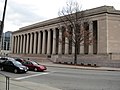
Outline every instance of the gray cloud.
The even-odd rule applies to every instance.
[[[21,4],[15,3],[11,1],[11,2],[8,3],[7,11],[6,15],[6,19],[12,23],[13,24],[18,25],[26,23],[32,23],[40,21],[46,18],[42,16],[40,16],[36,13],[34,13],[35,8],[27,5],[23,5]]]

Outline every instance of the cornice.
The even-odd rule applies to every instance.
[[[116,9],[112,6],[103,6],[95,8],[92,9],[84,10],[84,14],[85,16],[84,17],[94,16],[95,15],[99,15],[105,13],[111,14],[120,15],[120,11],[118,10],[114,10]],[[40,22],[30,25],[23,27],[18,30],[13,32],[13,34],[16,33],[23,31],[26,31],[32,29],[46,26],[51,25],[58,23],[60,23],[60,21],[59,17],[51,19],[44,21]]]

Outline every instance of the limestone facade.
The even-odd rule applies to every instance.
[[[60,21],[59,23],[59,18],[55,18],[46,21],[40,22],[35,24],[20,28],[19,30],[13,32],[12,35],[12,53],[19,54],[45,54],[49,55],[60,54],[74,54],[74,49],[73,45],[72,47],[68,46],[71,44],[67,44],[65,43],[63,44],[59,42],[60,39],[63,35],[63,29],[65,29],[64,26],[59,27],[58,24],[62,23]],[[90,20],[91,24],[89,25],[89,29],[91,29],[94,35],[95,33],[96,35],[96,44],[90,45],[87,51],[87,54],[102,54],[116,53],[120,53],[120,37],[119,39],[120,33],[120,12],[119,10],[115,10],[114,7],[110,6],[103,6],[101,7],[95,8],[88,10],[85,11],[85,13],[86,17]],[[85,48],[84,46],[80,46],[80,50],[79,54],[85,54]],[[70,43],[66,38],[65,39],[61,39],[64,40],[66,42]]]

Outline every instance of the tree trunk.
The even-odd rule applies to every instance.
[[[74,63],[76,66],[77,62],[77,42],[75,42],[75,50],[74,59]]]

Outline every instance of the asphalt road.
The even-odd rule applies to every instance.
[[[64,68],[48,67],[48,70],[45,72],[29,72],[25,74],[17,74],[6,72],[2,72],[8,75],[13,79],[18,80],[28,81],[37,83],[44,84],[49,86],[58,88],[64,90],[120,90],[120,72],[114,71],[104,71],[88,70],[74,69]]]

